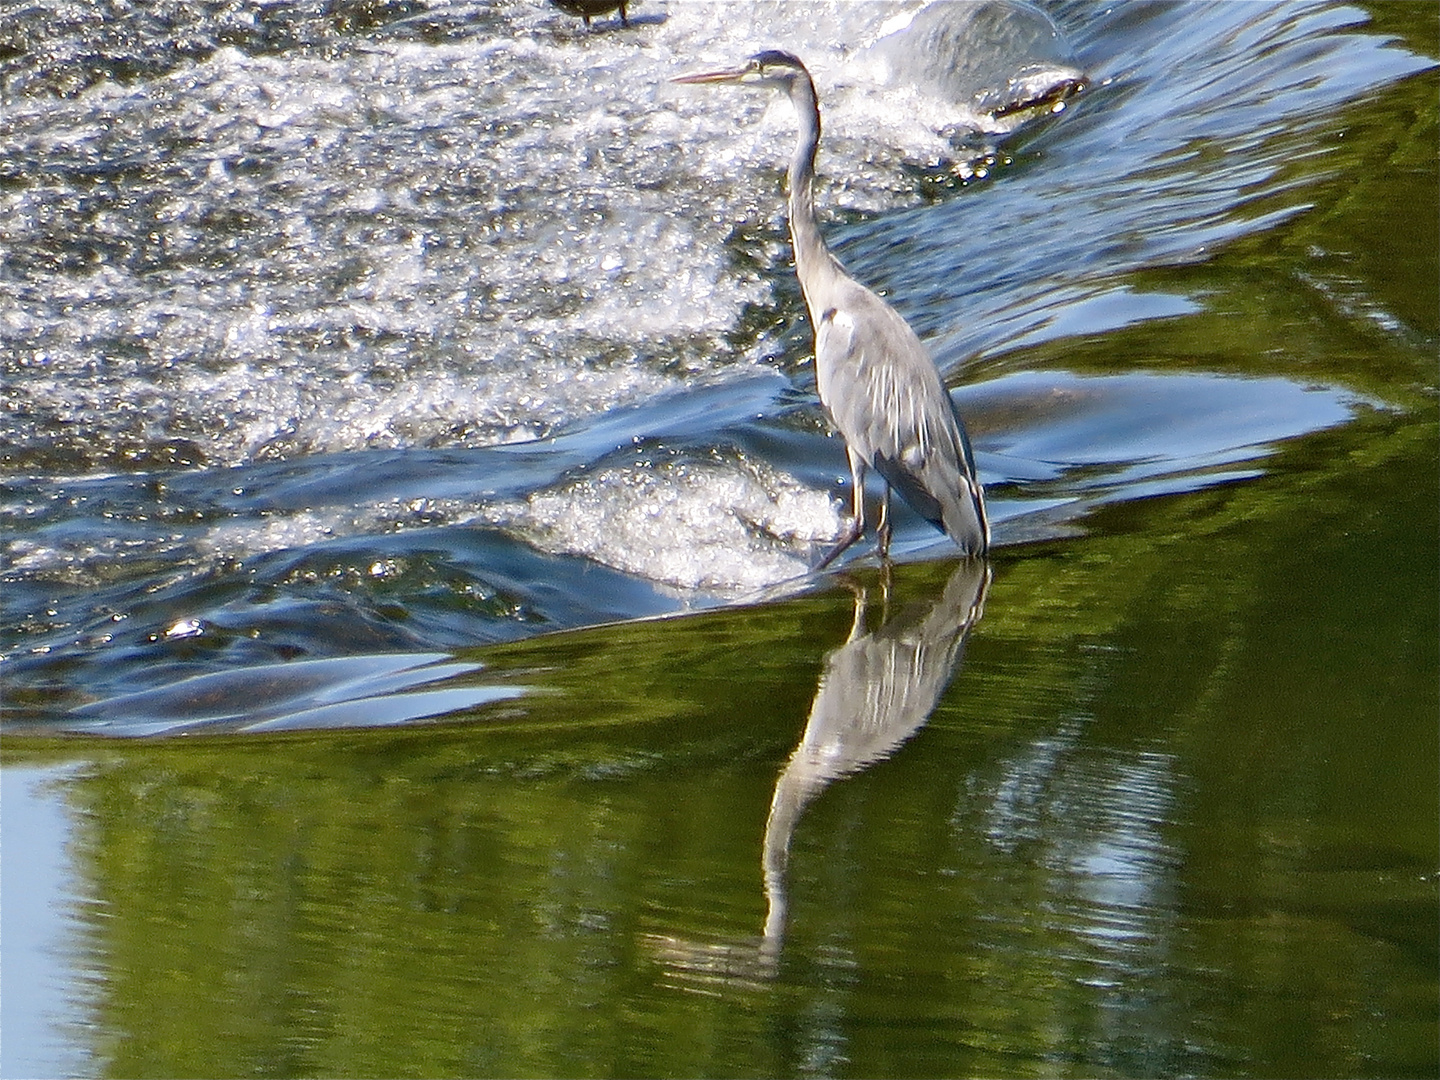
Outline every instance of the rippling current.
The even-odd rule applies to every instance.
[[[544,3],[111,3],[40,0],[0,14],[0,452],[6,705],[12,722],[54,721],[94,700],[281,661],[445,649],[804,588],[808,566],[842,523],[844,455],[817,408],[779,188],[795,130],[788,104],[744,92],[673,87],[668,78],[774,46],[798,52],[814,71],[826,116],[818,200],[831,242],[855,275],[888,296],[928,343],[970,426],[1001,546],[1076,531],[1095,505],[1256,477],[1274,445],[1380,406],[1349,388],[1274,373],[1028,370],[1006,358],[1021,348],[1194,313],[1194,298],[1136,286],[1135,271],[1194,263],[1306,210],[1293,156],[1311,126],[1354,97],[1425,63],[1360,30],[1364,13],[1332,4],[927,5],[922,3],[634,3],[630,30],[600,18],[590,30]],[[902,559],[942,558],[951,549],[927,524],[902,514],[895,548]],[[1083,87],[1062,109],[1009,116],[1014,94],[1057,79]]]

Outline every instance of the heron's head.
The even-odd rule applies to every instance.
[[[683,84],[734,84],[773,88],[789,91],[798,78],[809,79],[808,72],[801,61],[794,55],[780,50],[767,50],[753,56],[740,68],[700,73],[674,78],[673,82]]]

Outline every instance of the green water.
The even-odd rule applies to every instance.
[[[1292,451],[1278,478],[1106,512],[1083,544],[1051,544],[1001,559],[963,666],[926,726],[890,760],[833,784],[807,807],[792,836],[785,948],[768,967],[760,943],[766,908],[759,853],[776,776],[802,731],[825,653],[849,634],[855,598],[845,589],[779,606],[568,634],[483,652],[491,676],[542,688],[521,714],[437,732],[224,741],[85,751],[83,775],[65,784],[82,895],[80,946],[108,975],[93,991],[93,1050],[107,1075],[1425,1075],[1436,1058],[1434,422],[1378,411],[1356,425]],[[939,591],[950,566],[905,567],[892,585],[891,610]],[[884,616],[877,582],[869,582],[870,615]]]
[[[1142,272],[1123,284],[1190,297],[1196,313],[1005,354],[1004,370],[1286,372],[1366,395],[1353,422],[1282,445],[1251,480],[1104,507],[1083,520],[1084,535],[1003,550],[961,661],[928,721],[889,758],[816,789],[789,835],[783,934],[764,934],[773,901],[761,866],[773,790],[804,730],[830,654],[851,636],[861,602],[868,632],[931,612],[955,564],[901,565],[888,585],[872,570],[800,599],[557,634],[460,654],[485,666],[460,680],[526,687],[523,696],[436,728],[125,743],[9,738],[6,781],[62,808],[68,828],[59,922],[34,982],[55,992],[54,1021],[76,1071],[101,1076],[1161,1076],[1435,1076],[1437,1052],[1437,774],[1440,427],[1436,403],[1437,80],[1432,72],[1358,101],[1334,123],[1331,152],[1293,164],[1312,177],[1313,209],[1195,266]],[[25,886],[26,836],[6,830],[6,906]],[[1433,19],[1409,15],[1412,47],[1436,55]]]

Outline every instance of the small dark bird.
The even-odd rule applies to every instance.
[[[850,277],[831,253],[821,235],[812,192],[821,121],[814,83],[804,65],[790,53],[774,50],[759,53],[738,69],[683,76],[672,81],[687,84],[734,84],[779,90],[790,98],[800,121],[799,137],[787,175],[789,223],[797,273],[813,331],[817,386],[820,400],[845,441],[852,477],[853,513],[849,527],[816,569],[829,564],[864,533],[863,482],[868,468],[876,469],[887,482],[877,531],[880,559],[888,560],[890,493],[893,488],[923,517],[950,536],[966,556],[985,556],[991,538],[983,495],[968,437],[931,357],[912,329],[888,303]]]
[[[618,9],[622,26],[628,27],[627,6],[628,0],[551,0],[552,4],[568,14],[582,17],[587,29],[590,25],[591,18]]]

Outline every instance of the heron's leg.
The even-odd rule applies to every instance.
[[[840,581],[852,594],[854,606],[851,631],[847,639],[846,644],[852,643],[866,634],[866,611],[868,604],[868,592],[865,587],[857,583],[846,575],[842,575]]]
[[[890,508],[891,498],[891,486],[887,483],[885,487],[877,530],[877,543],[879,557],[883,565],[889,563],[889,548],[891,537]]]
[[[866,465],[862,458],[847,446],[847,455],[851,470],[853,491],[852,516],[851,521],[838,542],[820,561],[815,567],[817,571],[823,569],[859,539],[863,533],[865,524],[864,495],[864,481]]]

